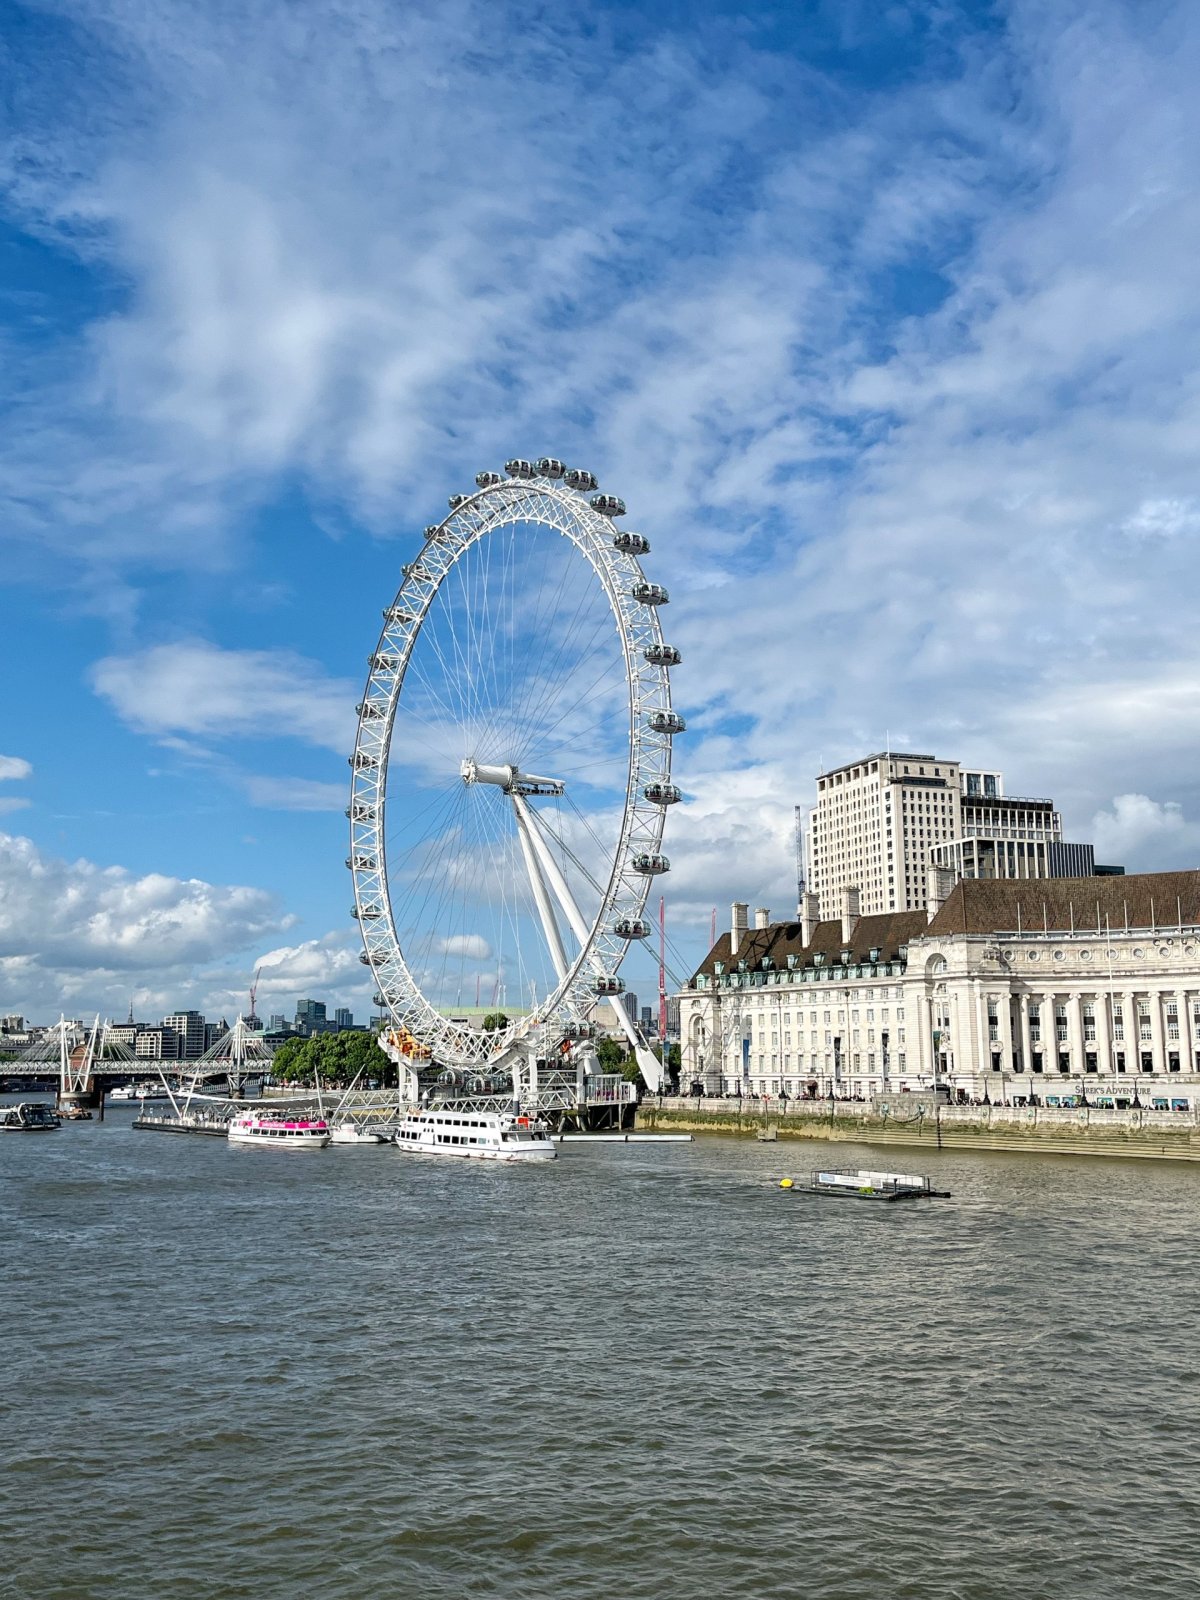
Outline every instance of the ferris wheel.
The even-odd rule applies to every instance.
[[[641,570],[650,541],[616,525],[626,510],[623,500],[599,490],[592,474],[544,457],[477,474],[475,492],[450,497],[450,515],[430,528],[384,616],[358,715],[348,815],[354,906],[379,1005],[418,1052],[445,1067],[482,1071],[519,1047],[546,1049],[590,1034],[597,1007],[608,1000],[653,1088],[659,1067],[623,1002],[622,960],[651,930],[645,907],[652,886],[671,866],[661,847],[666,812],[682,795],[671,779],[672,740],[686,725],[671,703],[670,670],[681,654],[664,640],[659,615],[668,593]]]

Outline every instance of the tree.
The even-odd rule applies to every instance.
[[[484,1017],[482,1026],[484,1031],[493,1032],[502,1030],[508,1025],[509,1019],[503,1012],[491,1012]]]
[[[610,1038],[602,1038],[597,1041],[596,1052],[600,1068],[605,1072],[616,1072],[622,1070],[628,1058],[628,1048],[622,1043]]]

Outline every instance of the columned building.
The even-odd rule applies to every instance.
[[[743,907],[679,996],[683,1085],[698,1081],[708,1091],[862,1098],[944,1085],[964,1099],[1193,1109],[1200,1107],[1200,871],[1124,876],[1029,880],[963,880],[941,899],[946,885],[932,872],[927,911],[861,917],[848,889],[839,920],[817,921],[811,901],[798,921],[747,928]]]

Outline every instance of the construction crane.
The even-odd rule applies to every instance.
[[[659,919],[659,970],[658,974],[659,1024],[659,1037],[665,1069],[667,1062],[667,1004],[665,950],[666,945],[665,898],[660,896]]]
[[[260,1024],[255,1010],[256,997],[261,968],[257,968],[249,990],[249,1009],[246,1021],[249,1025],[256,1027]]]
[[[804,843],[804,806],[796,805],[794,809],[795,821],[794,838],[797,891],[797,915],[802,918],[805,889]]]

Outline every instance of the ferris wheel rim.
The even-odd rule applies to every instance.
[[[637,557],[647,545],[634,535],[632,548],[619,548],[612,516],[544,474],[484,483],[474,494],[453,497],[450,514],[427,532],[421,552],[405,569],[370,661],[351,760],[350,858],[364,961],[376,980],[377,998],[394,1022],[449,1066],[478,1067],[539,1027],[580,1020],[602,997],[586,974],[601,972],[613,981],[633,939],[616,930],[640,924],[655,874],[634,867],[635,858],[660,862],[666,807],[642,792],[656,783],[671,793],[672,717],[670,674],[656,600],[638,599],[638,591],[665,593],[647,581]],[[408,963],[395,919],[388,869],[386,788],[394,727],[414,649],[447,578],[467,552],[491,534],[521,522],[562,534],[590,567],[616,623],[625,673],[628,745],[620,826],[599,905],[568,971],[540,1004],[489,1037],[454,1022],[427,996]]]

